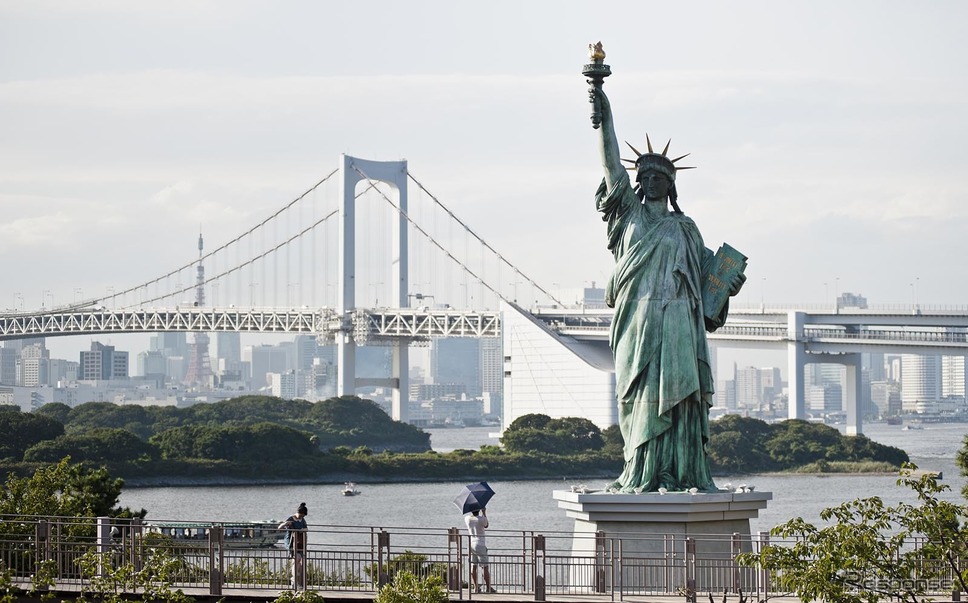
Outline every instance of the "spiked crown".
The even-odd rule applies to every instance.
[[[651,142],[647,134],[646,138],[648,153],[640,153],[636,148],[626,141],[626,143],[629,147],[637,156],[635,160],[622,158],[621,161],[632,164],[627,169],[636,171],[636,180],[638,180],[642,173],[648,169],[654,169],[668,176],[672,182],[675,182],[677,170],[694,169],[694,166],[676,166],[675,163],[689,155],[688,153],[673,159],[669,159],[667,155],[671,140],[667,143],[661,153],[654,152]]]

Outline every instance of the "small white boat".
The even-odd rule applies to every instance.
[[[344,496],[355,496],[361,493],[359,489],[357,488],[355,483],[351,482],[346,482],[340,493]]]

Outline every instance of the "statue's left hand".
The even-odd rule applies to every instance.
[[[737,273],[733,278],[730,284],[730,291],[729,295],[733,296],[737,295],[740,290],[747,279],[746,275],[742,273]]]

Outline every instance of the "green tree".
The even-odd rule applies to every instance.
[[[740,563],[773,571],[781,588],[808,602],[818,600],[845,603],[873,603],[890,598],[912,603],[923,601],[928,590],[968,590],[968,570],[960,567],[968,552],[968,528],[961,521],[968,513],[968,507],[941,500],[938,495],[949,488],[938,483],[936,475],[927,472],[916,477],[914,465],[905,464],[898,483],[914,490],[919,502],[915,504],[902,503],[887,507],[879,497],[854,500],[822,511],[821,519],[830,525],[819,528],[799,518],[773,528],[772,535],[794,540],[791,545],[778,544],[765,547],[759,554],[745,553],[739,556]],[[955,583],[943,584],[952,575]]]
[[[620,458],[624,456],[624,439],[619,425],[614,424],[602,431],[604,442],[603,452],[609,456],[618,457]]]
[[[63,403],[46,403],[32,413],[34,414],[51,418],[62,424],[66,424],[68,420],[71,411],[71,407]]]
[[[527,428],[541,430],[545,428],[552,419],[549,415],[538,413],[531,413],[519,417],[510,424],[507,429],[509,431],[514,431]]]
[[[24,453],[24,460],[30,462],[55,462],[65,457],[69,457],[78,462],[86,461],[112,464],[151,459],[157,455],[157,449],[126,429],[112,428],[97,428],[78,435],[64,435],[35,444]]]
[[[966,435],[964,439],[962,448],[956,453],[956,463],[960,469],[961,475],[968,477],[968,435]],[[968,498],[968,483],[966,483],[962,490],[963,497]]]
[[[567,417],[554,419],[542,414],[529,414],[518,418],[509,425],[501,439],[501,443],[509,452],[528,453],[539,452],[549,454],[567,455],[600,450],[605,446],[605,441],[599,428],[588,419],[576,417]]]
[[[0,515],[22,516],[29,515],[78,517],[130,515],[127,511],[116,507],[123,484],[123,479],[111,477],[106,469],[71,463],[68,457],[55,464],[39,468],[30,477],[19,477],[12,473],[8,475],[0,499]],[[0,529],[6,524],[0,521]]]
[[[0,459],[9,458],[17,461],[22,460],[26,450],[40,442],[56,438],[64,434],[64,425],[52,417],[31,413],[23,413],[18,411],[10,411],[0,412]]]

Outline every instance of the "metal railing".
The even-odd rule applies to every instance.
[[[189,594],[219,596],[244,593],[254,598],[273,599],[280,591],[295,589],[375,593],[398,572],[409,571],[421,577],[439,576],[453,597],[474,599],[469,560],[470,541],[463,529],[344,526],[313,526],[293,559],[283,546],[238,537],[238,524],[194,522],[194,530],[162,534],[137,519],[13,517],[0,516],[0,566],[24,589],[36,588],[37,576],[44,575],[44,589],[87,592],[102,587],[111,569],[132,568],[132,575],[166,581],[166,586]],[[489,530],[487,536],[491,584],[501,593],[545,601],[550,596],[617,600],[646,596],[681,596],[694,603],[703,593],[745,593],[759,601],[777,595],[777,575],[736,563],[740,552],[758,552],[768,544],[788,544],[763,534],[697,537],[633,534],[609,538],[602,532],[585,535],[562,532],[541,534],[527,531]],[[144,582],[112,582],[113,589],[124,592],[144,591]]]

